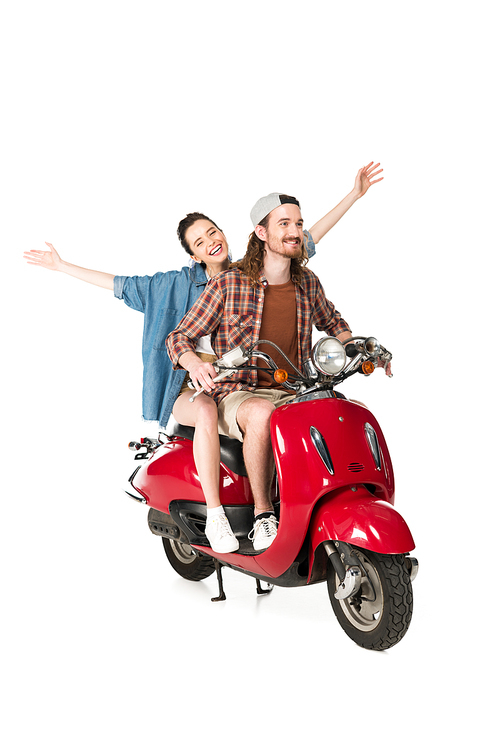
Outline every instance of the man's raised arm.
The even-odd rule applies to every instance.
[[[372,184],[380,181],[384,178],[374,179],[374,177],[381,173],[383,169],[376,170],[380,163],[374,165],[372,161],[366,166],[361,168],[357,174],[354,187],[343,200],[321,219],[313,225],[309,231],[314,243],[318,243],[333,226],[339,221],[358,199],[364,196]]]

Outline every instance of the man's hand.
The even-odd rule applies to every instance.
[[[217,376],[217,372],[211,363],[200,361],[200,365],[194,369],[189,370],[189,374],[192,381],[195,386],[196,390],[203,390],[209,393],[215,386],[213,378]]]
[[[391,377],[393,376],[392,374],[391,361],[387,362],[385,359],[379,358],[378,357],[377,363],[377,367],[383,367],[387,376]]]
[[[357,174],[354,187],[349,194],[345,196],[340,203],[321,219],[312,226],[309,231],[315,244],[316,244],[328,233],[359,198],[365,195],[371,185],[382,180],[384,178],[373,179],[384,170],[382,169],[376,170],[380,165],[380,163],[375,164],[372,162],[366,166],[361,168]]]
[[[217,376],[217,372],[212,364],[208,362],[204,362],[193,352],[187,352],[179,357],[179,363],[188,373],[197,391],[203,390],[209,393],[215,386],[213,378]]]
[[[366,166],[361,168],[358,172],[355,181],[354,190],[357,194],[357,198],[364,196],[370,187],[372,185],[384,179],[382,177],[375,179],[373,178],[384,170],[380,169],[377,171],[373,171],[379,167],[380,163],[375,164],[371,162]]]

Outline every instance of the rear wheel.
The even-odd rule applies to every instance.
[[[214,560],[208,557],[199,556],[188,543],[184,543],[180,541],[164,537],[162,537],[162,540],[166,555],[170,563],[177,573],[186,579],[194,581],[199,581],[211,575],[215,570]]]
[[[360,588],[356,594],[343,600],[337,600],[334,595],[339,583],[339,579],[331,564],[328,570],[328,587],[330,599],[334,612],[340,624],[349,637],[361,647],[376,650],[385,650],[398,643],[406,633],[412,617],[413,601],[412,587],[409,573],[403,555],[383,555],[359,549],[354,549],[368,576],[363,576]]]

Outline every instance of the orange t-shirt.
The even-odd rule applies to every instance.
[[[297,317],[297,304],[294,282],[291,280],[284,284],[276,285],[268,285],[265,289],[264,304],[259,339],[267,339],[279,346],[293,363],[298,367],[298,340]],[[270,355],[279,367],[292,374],[293,372],[286,361],[273,347],[266,344],[259,344],[258,349]],[[275,382],[270,374],[263,372],[258,372],[258,388],[268,387],[275,389],[284,389]],[[267,364],[261,359],[256,359],[255,364],[260,367]]]

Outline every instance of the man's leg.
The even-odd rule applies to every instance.
[[[270,419],[275,407],[272,402],[258,397],[254,397],[245,401],[240,405],[236,414],[238,424],[243,434],[243,453],[248,476],[254,500],[254,509],[255,519],[253,529],[250,535],[255,550],[259,551],[268,548],[273,542],[277,534],[277,523],[271,499],[271,488],[274,471],[274,464],[270,433]]]
[[[225,397],[219,405],[219,428],[220,432],[243,442],[243,451],[246,468],[255,504],[255,522],[253,530],[253,545],[256,550],[267,548],[273,541],[277,534],[277,522],[273,509],[271,491],[274,469],[270,427],[270,420],[275,408],[294,397],[280,392],[265,389],[254,391],[237,391]]]

